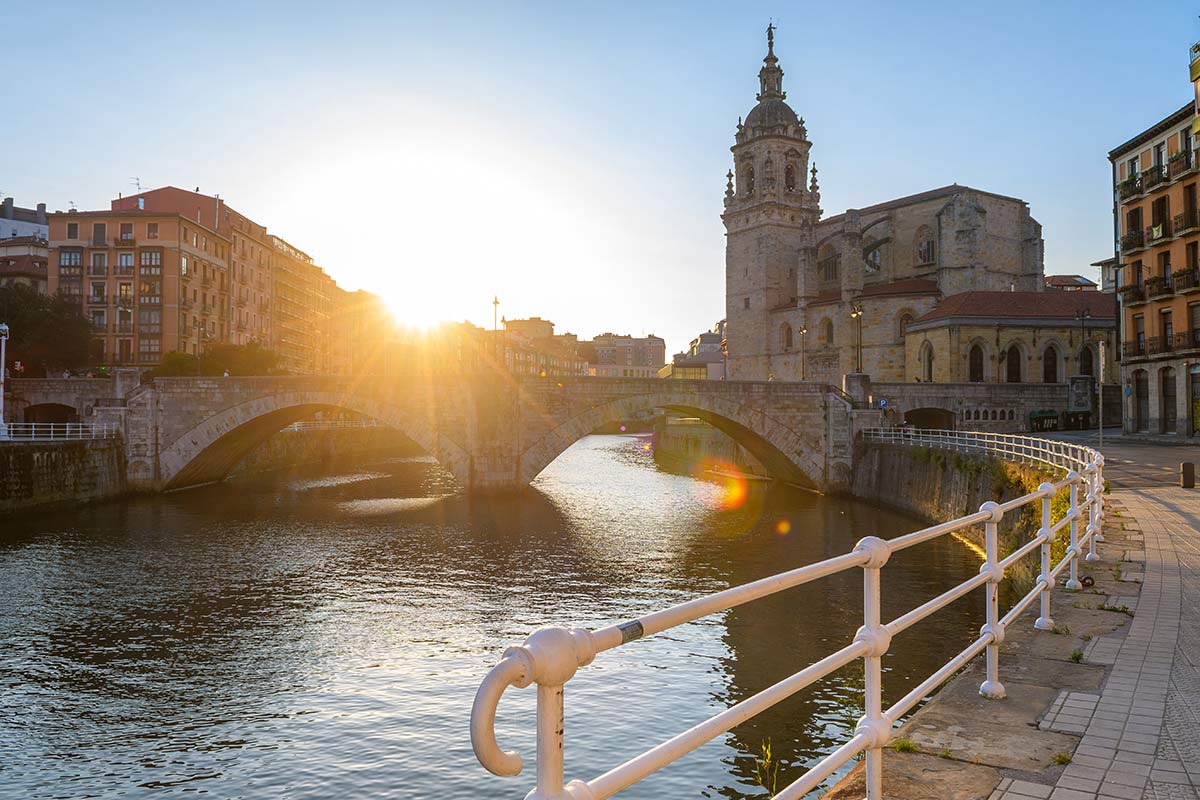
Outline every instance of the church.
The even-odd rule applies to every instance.
[[[1039,300],[1044,289],[1042,230],[1023,200],[955,184],[823,218],[816,166],[809,163],[812,145],[804,122],[786,101],[782,70],[774,50],[774,28],[769,27],[756,105],[737,127],[722,216],[726,229],[726,340],[728,376],[731,380],[818,380],[838,385],[846,373],[865,372],[878,381],[954,380],[1026,379],[1039,374],[1041,354],[1032,345],[1013,351],[1002,342],[972,350],[969,342],[952,352],[937,339],[939,352],[905,342],[911,328],[929,317],[944,298],[965,293],[1013,293],[1013,307]],[[1087,354],[1075,343],[1054,354],[1063,361],[1056,375],[1074,374]],[[1000,362],[1010,351],[1030,360],[1015,373]],[[969,362],[983,354],[992,362],[977,371]]]

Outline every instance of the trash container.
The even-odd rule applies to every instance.
[[[1180,463],[1180,484],[1182,488],[1195,488],[1195,463],[1186,461]]]

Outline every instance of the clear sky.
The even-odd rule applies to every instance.
[[[838,3],[224,3],[201,3],[30,3],[10,5],[4,11],[5,121],[0,154],[0,191],[26,206],[104,208],[138,176],[144,187],[172,185],[214,193],[311,254],[343,287],[380,292],[406,322],[464,318],[490,327],[494,293],[509,318],[539,315],[585,338],[604,331],[660,334],[674,352],[724,314],[723,192],[736,120],[753,106],[767,20],[774,18],[788,101],[807,122],[827,215],[954,182],[1024,198],[1044,228],[1047,273],[1095,273],[1087,264],[1113,254],[1109,150],[1189,100],[1188,47],[1200,34],[1195,8],[1185,3],[1050,2]]]

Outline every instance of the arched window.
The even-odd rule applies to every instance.
[[[935,242],[932,230],[926,226],[923,226],[918,229],[914,240],[915,262],[917,266],[934,264],[936,260],[936,251]]]
[[[980,410],[975,408],[974,413],[974,420],[977,420],[976,421],[980,420]]]
[[[1023,357],[1020,349],[1015,343],[1007,349],[1005,356],[1006,366],[1006,382],[1013,383],[1018,383],[1022,382],[1023,364]]]
[[[1094,376],[1094,365],[1091,347],[1085,344],[1080,352],[1079,359],[1079,375]]]
[[[882,263],[882,252],[880,247],[876,247],[868,252],[865,256],[865,268],[867,273],[876,273],[880,271]]]
[[[1149,395],[1148,391],[1149,377],[1147,370],[1135,370],[1133,377],[1133,397],[1134,427],[1137,432],[1145,432],[1149,430]]]
[[[1009,408],[1007,416],[1008,421],[1015,421],[1015,411]]]
[[[793,330],[790,324],[784,323],[781,328],[781,339],[782,349],[785,351],[790,351],[793,346]]]
[[[996,421],[997,419],[997,412],[994,408],[991,412],[991,418],[990,416],[991,421]]]
[[[821,343],[828,346],[833,345],[834,341],[833,322],[828,319],[824,319],[820,325],[820,339]]]
[[[752,166],[747,165],[745,169],[745,178],[746,192],[751,195],[755,189],[755,177],[754,170]]]
[[[908,312],[903,312],[900,316],[898,322],[898,341],[902,342],[909,326],[913,323],[914,319],[913,315]]]
[[[984,378],[984,358],[983,349],[978,343],[971,347],[968,357],[968,382],[983,382]]]
[[[839,276],[840,254],[830,245],[827,244],[819,250],[817,263],[820,280],[828,282],[837,281]]]
[[[796,174],[794,165],[788,163],[785,168],[785,190],[789,193],[794,192],[796,187]]]
[[[922,373],[921,378],[924,382],[929,383],[933,382],[934,351],[931,343],[925,342],[921,349],[920,357],[921,371]]]
[[[1059,361],[1057,348],[1053,345],[1048,345],[1043,352],[1043,383],[1059,383],[1058,370]]]

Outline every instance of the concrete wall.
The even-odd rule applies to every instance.
[[[1048,476],[1029,466],[1003,463],[985,456],[973,456],[944,450],[872,443],[859,445],[853,487],[855,496],[915,514],[933,525],[978,511],[981,504],[989,500],[1004,502],[1032,491]],[[1005,556],[1033,537],[1040,523],[1039,512],[1032,506],[1023,511],[1006,515],[999,527],[1001,557]],[[1027,557],[1009,574],[1027,582],[1038,573],[1038,560],[1036,554]],[[981,525],[965,531],[964,536],[974,546],[984,548],[984,533]]]
[[[73,506],[118,496],[126,491],[124,447],[118,439],[56,442],[0,442],[0,515],[54,505]]]
[[[312,463],[328,464],[382,456],[413,456],[423,454],[421,448],[399,432],[385,427],[350,428],[283,430],[269,438],[249,453],[231,473],[232,478]]]

